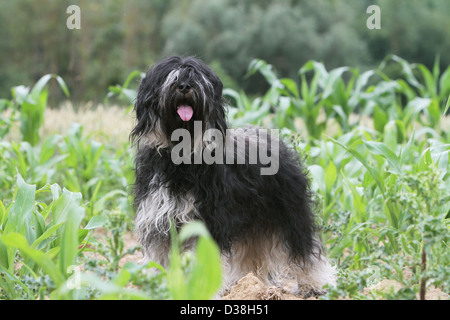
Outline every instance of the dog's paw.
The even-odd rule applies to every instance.
[[[297,289],[294,292],[295,295],[301,296],[305,299],[312,298],[316,298],[322,295],[326,294],[326,290],[319,289],[307,284],[299,284]]]

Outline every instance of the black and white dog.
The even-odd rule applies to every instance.
[[[130,136],[137,148],[135,194],[134,204],[136,209],[135,226],[137,236],[147,258],[167,266],[170,247],[170,229],[173,222],[178,230],[183,224],[196,220],[203,221],[222,252],[224,275],[224,289],[228,288],[249,272],[253,273],[266,283],[279,284],[286,278],[295,279],[298,284],[297,293],[308,295],[321,293],[324,284],[335,284],[335,271],[324,256],[311,207],[312,203],[308,179],[297,154],[286,147],[276,136],[269,134],[263,129],[228,129],[222,93],[223,86],[221,81],[207,65],[193,57],[170,57],[155,64],[141,81],[135,106],[136,124]]]

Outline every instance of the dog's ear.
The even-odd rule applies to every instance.
[[[221,130],[224,135],[227,128],[226,117],[225,105],[225,101],[223,97],[223,84],[219,77],[214,74],[215,78],[213,86],[214,90],[214,101],[213,116],[216,120],[216,124],[215,127]]]
[[[216,79],[215,80],[213,85],[214,89],[214,97],[221,100],[222,98],[223,84],[219,77],[215,75],[214,75]]]
[[[211,85],[209,87],[211,91],[208,91],[210,99],[209,106],[207,114],[207,118],[209,123],[206,127],[211,128],[219,129],[225,137],[227,126],[226,119],[225,106],[225,102],[223,98],[223,84],[220,79],[208,65],[200,63],[200,68],[203,74],[207,76],[207,78]]]
[[[219,79],[219,81],[214,83],[213,88],[214,86],[214,97],[212,101],[209,106],[208,116],[209,128],[214,128],[220,130],[224,136],[228,127],[226,120],[226,111],[225,107],[226,103],[222,95],[222,83]]]
[[[151,79],[147,76],[142,79],[139,87],[135,104],[134,109],[136,116],[136,126],[132,130],[130,134],[130,140],[133,142],[138,143],[141,137],[146,134],[153,130],[157,121],[157,111],[158,103],[157,94]]]

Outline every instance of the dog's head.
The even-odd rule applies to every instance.
[[[225,112],[223,104],[222,92],[223,86],[221,81],[209,67],[197,58],[191,57],[184,58],[176,56],[162,60],[151,67],[141,82],[138,91],[135,107],[137,122],[131,133],[131,139],[138,143],[143,138],[152,145],[158,148],[171,146],[170,139],[173,131],[180,128],[186,129],[193,133],[194,121],[201,121],[203,130],[211,128],[220,129],[223,133],[226,129]]]

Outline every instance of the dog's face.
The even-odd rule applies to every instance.
[[[170,138],[174,130],[181,128],[188,129],[193,135],[194,121],[202,121],[203,130],[214,128],[224,131],[226,130],[225,113],[222,100],[222,92],[223,86],[221,81],[208,66],[196,58],[190,57],[185,58],[177,57],[171,57],[157,63],[149,70],[139,86],[135,108],[137,123],[131,134],[131,138],[138,142],[143,138],[149,143],[159,148],[171,146]]]

